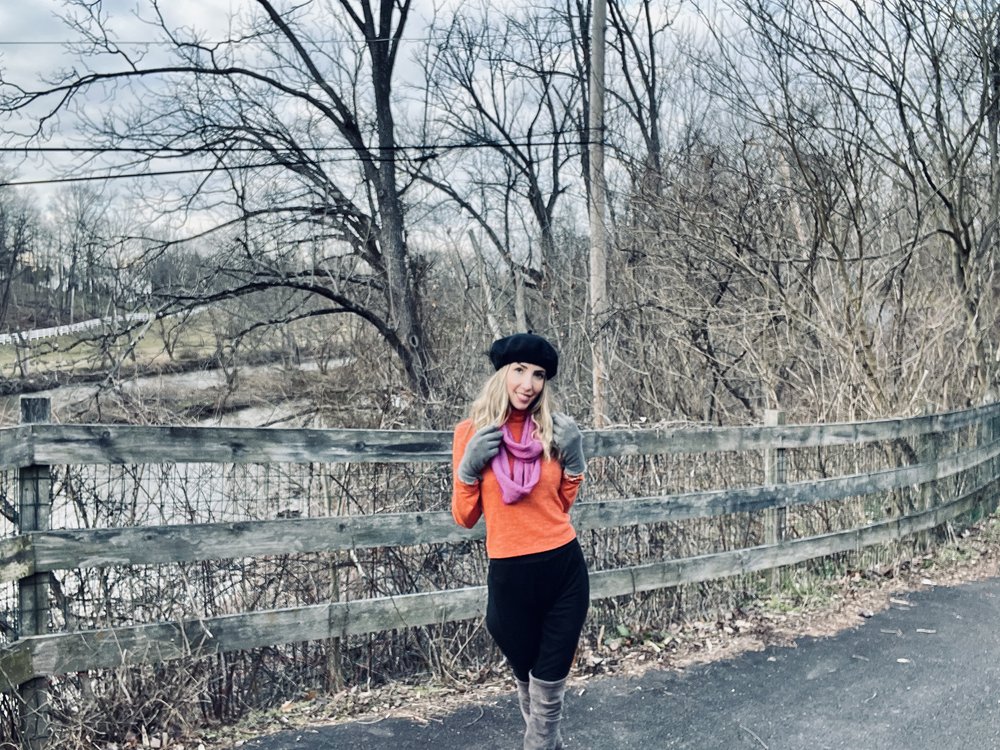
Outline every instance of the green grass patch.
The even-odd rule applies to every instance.
[[[23,375],[17,362],[27,360],[27,374],[32,375],[60,373],[76,373],[106,369],[119,360],[130,366],[151,367],[165,366],[171,363],[202,359],[211,356],[216,350],[216,336],[210,316],[200,314],[181,324],[158,321],[132,332],[129,336],[105,337],[97,330],[38,340],[24,346],[12,344],[0,345],[0,375],[14,378]]]

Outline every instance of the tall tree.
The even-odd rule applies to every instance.
[[[52,270],[63,307],[67,314],[65,320],[70,323],[74,322],[77,305],[77,293],[85,292],[82,301],[85,306],[105,280],[98,278],[99,266],[97,255],[106,249],[108,232],[107,215],[109,208],[109,198],[99,190],[87,184],[72,184],[58,191],[50,205],[50,217],[54,256],[51,260],[55,266]],[[99,314],[98,310],[90,309],[90,314]]]
[[[421,170],[418,176],[463,211],[486,241],[479,245],[482,256],[488,247],[501,261],[514,284],[515,325],[522,329],[541,325],[540,316],[547,311],[538,291],[544,287],[546,268],[554,253],[556,208],[567,187],[565,168],[578,152],[573,124],[580,85],[565,64],[565,36],[558,20],[550,14],[536,12],[497,14],[493,8],[464,6],[444,22],[442,34],[429,51],[429,100],[433,114],[428,140],[439,145],[441,157]]]
[[[846,185],[842,195],[855,197],[843,203],[852,209],[878,206],[880,196],[896,196],[898,213],[885,212],[877,221],[906,234],[896,237],[856,231],[850,245],[834,234],[853,225],[860,214],[837,214],[847,221],[817,224],[819,247],[844,250],[841,278],[866,291],[904,289],[903,274],[915,256],[931,269],[930,259],[947,259],[925,283],[948,279],[950,286],[940,299],[957,300],[964,320],[955,331],[965,343],[962,367],[950,367],[951,380],[957,375],[963,382],[958,390],[976,400],[997,386],[1000,375],[995,363],[1000,315],[995,278],[1000,180],[997,153],[998,43],[1000,8],[990,3],[947,3],[936,0],[888,0],[840,3],[783,1],[765,4],[737,0],[728,3],[733,15],[748,31],[734,48],[735,37],[719,28],[721,59],[728,59],[728,99],[736,112],[782,142],[793,183],[819,195],[809,161],[817,155],[832,164],[849,159],[868,173],[863,184]],[[871,378],[880,372],[872,358],[877,354],[876,328],[887,319],[876,305],[865,310],[858,295],[844,299],[843,315],[850,321],[860,359]],[[897,262],[886,265],[883,279],[858,276],[868,265],[860,261],[886,256],[889,239]],[[937,311],[931,308],[922,314],[934,320]]]
[[[40,228],[40,221],[28,198],[18,193],[10,187],[0,188],[0,327],[18,331],[27,321],[9,319],[15,296],[15,282],[35,270],[37,266],[37,241]]]
[[[77,34],[78,65],[56,82],[39,87],[3,80],[1,109],[15,117],[32,116],[38,126],[28,135],[38,140],[71,116],[83,116],[90,137],[109,149],[134,156],[110,171],[156,175],[160,194],[146,193],[158,212],[168,212],[191,235],[211,235],[220,251],[198,288],[173,290],[172,303],[194,305],[207,301],[255,295],[279,288],[294,292],[285,311],[270,323],[327,314],[355,314],[374,327],[398,358],[410,387],[423,398],[431,394],[433,383],[421,318],[418,282],[420,262],[408,245],[396,121],[395,77],[411,0],[339,0],[327,3],[287,3],[252,0],[248,15],[233,18],[224,39],[169,20],[171,7],[160,0],[142,0],[136,12],[166,47],[137,53],[115,39],[114,17],[103,0],[70,0],[69,26]],[[190,172],[185,182],[167,186],[163,165]],[[94,118],[95,101],[108,106]]]

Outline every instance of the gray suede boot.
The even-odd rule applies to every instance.
[[[565,689],[566,678],[555,682],[543,681],[529,674],[530,713],[523,745],[524,750],[562,750],[563,747],[560,734],[560,727]]]
[[[529,683],[518,679],[515,676],[515,680],[517,687],[517,695],[520,711],[526,725],[529,725],[530,709]]]

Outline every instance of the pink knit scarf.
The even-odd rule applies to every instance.
[[[492,460],[491,466],[500,486],[503,502],[509,505],[520,501],[535,487],[539,480],[541,465],[540,457],[543,450],[541,442],[534,438],[535,425],[531,416],[527,415],[522,430],[520,442],[515,440],[507,423],[502,426],[502,442],[499,450]],[[513,467],[511,468],[510,457],[513,457]]]

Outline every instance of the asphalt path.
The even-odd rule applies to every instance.
[[[778,647],[680,671],[658,669],[638,678],[593,678],[572,689],[566,700],[563,729],[566,750],[656,750],[663,748],[698,750],[988,750],[1000,746],[1000,578],[954,587],[937,587],[892,597],[897,602],[854,628],[828,638],[803,638],[790,647]],[[285,731],[246,742],[243,747],[259,750],[383,749],[516,750],[520,748],[521,719],[513,695],[490,703],[470,705],[425,724],[399,719]]]

